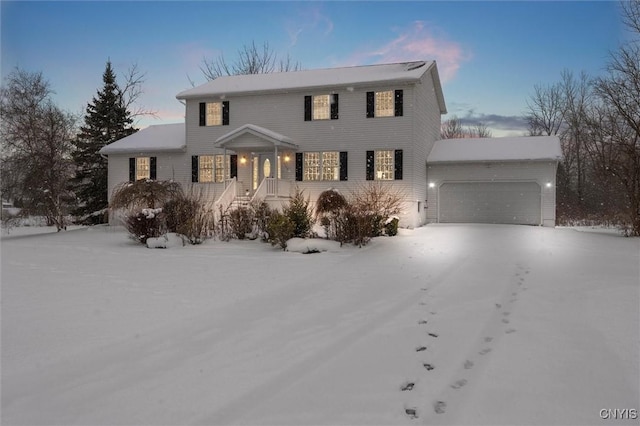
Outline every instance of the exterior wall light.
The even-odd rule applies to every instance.
[[[428,186],[430,187],[428,188],[433,188],[435,187],[435,183],[434,182],[430,182]]]
[[[244,155],[243,155],[240,160],[241,164],[246,164],[247,160],[246,156]]]
[[[547,188],[551,188],[552,187],[552,183],[551,182],[547,182],[546,185]]]

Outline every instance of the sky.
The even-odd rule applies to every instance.
[[[483,122],[498,136],[522,135],[527,131],[522,117],[535,86],[556,83],[564,70],[596,76],[604,73],[609,54],[629,37],[621,21],[618,2],[609,1],[343,1],[339,2],[247,1],[136,1],[43,1],[0,1],[1,69],[3,79],[17,67],[30,72],[42,72],[55,92],[54,99],[60,107],[81,116],[100,88],[106,63],[110,60],[121,84],[127,70],[134,65],[145,75],[139,106],[156,112],[156,117],[141,117],[136,127],[184,121],[184,107],[174,97],[181,91],[206,82],[201,70],[203,59],[214,60],[222,55],[231,63],[245,45],[266,43],[282,57],[288,55],[304,69],[311,69],[420,60],[436,60],[441,78],[448,113],[443,120],[455,115],[468,123]]]

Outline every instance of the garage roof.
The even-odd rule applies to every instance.
[[[563,157],[558,136],[532,136],[527,137],[481,138],[448,139],[436,141],[427,159],[427,163],[458,162],[501,161],[513,161],[546,160],[558,161]]]

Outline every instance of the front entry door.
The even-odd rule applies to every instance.
[[[252,184],[252,188],[254,192],[258,187],[265,177],[277,177],[277,164],[274,160],[274,153],[262,153],[254,157],[253,161]]]

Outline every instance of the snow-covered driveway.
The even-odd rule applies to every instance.
[[[56,234],[2,238],[2,424],[154,425],[299,424],[611,424],[600,409],[639,410],[639,336],[640,240],[564,229],[489,225],[433,225],[413,230],[402,230],[397,238],[378,238],[364,248],[345,247],[318,254],[285,253],[259,242],[208,242],[204,245],[153,251],[129,242],[124,233],[105,227]],[[637,419],[629,418],[614,424],[637,424]]]

